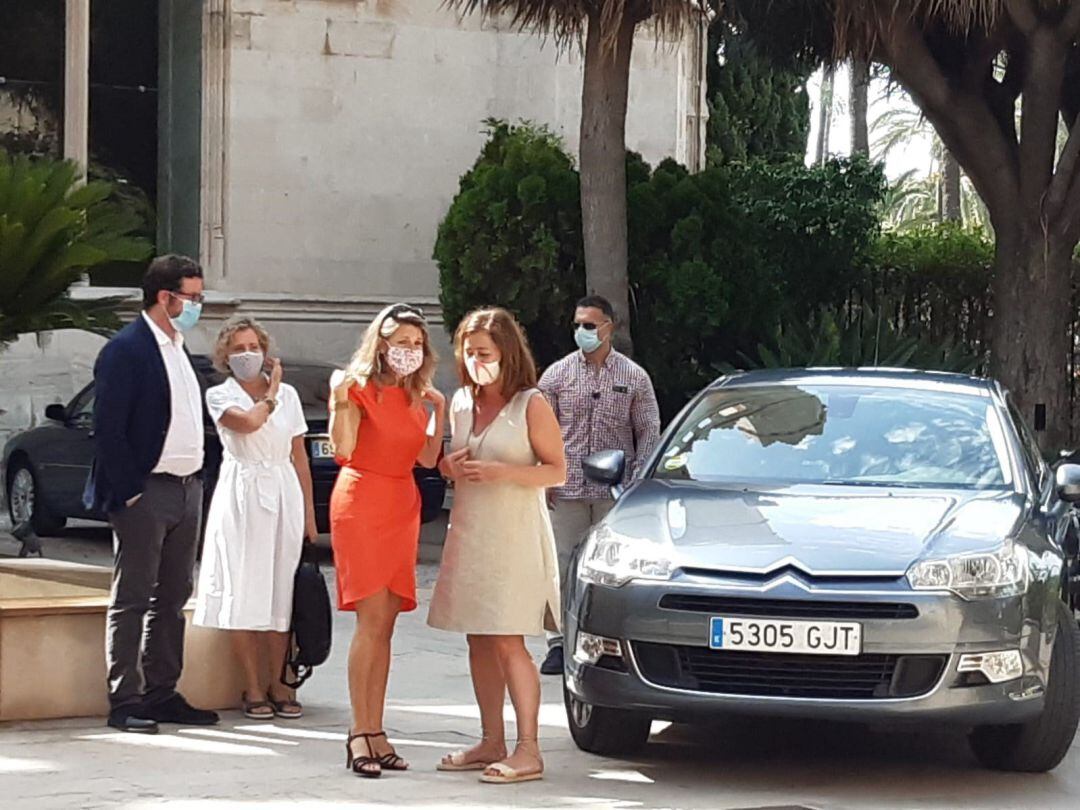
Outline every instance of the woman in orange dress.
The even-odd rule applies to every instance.
[[[407,770],[408,764],[394,751],[383,730],[383,714],[391,654],[391,638],[398,614],[416,609],[415,569],[419,538],[421,501],[412,472],[416,464],[434,468],[441,449],[446,399],[431,385],[436,362],[422,312],[402,303],[383,310],[367,330],[360,347],[347,368],[332,377],[330,434],[341,469],[330,503],[331,533],[337,579],[338,608],[356,613],[357,623],[349,651],[348,676],[353,722],[347,742],[347,764],[358,776],[377,777],[384,770]]]

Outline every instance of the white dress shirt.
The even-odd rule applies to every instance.
[[[193,368],[185,353],[183,336],[179,333],[172,339],[144,312],[142,316],[150,328],[158,344],[166,370],[170,391],[171,419],[158,463],[152,472],[183,476],[192,475],[202,469],[204,461],[204,432],[201,391]]]

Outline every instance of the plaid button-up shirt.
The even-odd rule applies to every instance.
[[[555,410],[565,444],[567,467],[567,482],[557,493],[558,497],[570,500],[611,498],[607,487],[586,481],[581,463],[591,453],[603,450],[620,449],[627,455],[627,479],[634,475],[659,441],[660,417],[654,389],[646,371],[623,354],[612,350],[601,367],[590,364],[581,351],[575,352],[550,366],[542,376],[538,386]]]

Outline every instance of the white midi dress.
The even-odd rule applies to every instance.
[[[454,500],[440,568],[428,617],[428,624],[439,629],[479,635],[542,635],[544,630],[556,630],[560,614],[557,557],[544,489],[503,482],[478,483],[458,480],[455,485]],[[452,451],[468,447],[472,459],[533,466],[539,463],[528,438],[527,403],[539,392],[534,389],[517,394],[479,436],[473,433],[474,411],[471,391],[462,388],[451,402]]]
[[[279,387],[278,406],[266,424],[253,433],[241,434],[221,426],[221,416],[231,408],[250,409],[255,402],[233,377],[225,382],[207,391],[206,401],[222,443],[223,455],[219,476],[206,519],[206,528],[193,623],[219,629],[285,632],[290,628],[294,577],[302,550],[305,521],[305,505],[301,484],[291,460],[292,440],[308,431],[297,390],[285,383]]]

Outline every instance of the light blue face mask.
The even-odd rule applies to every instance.
[[[575,331],[575,341],[579,348],[588,355],[596,351],[602,346],[603,342],[599,336],[598,329],[590,330],[580,326]]]
[[[202,310],[202,304],[182,299],[183,307],[181,312],[178,316],[169,318],[172,324],[179,332],[185,332],[194,328],[197,324],[200,318]]]

